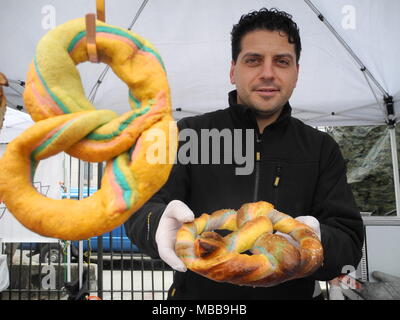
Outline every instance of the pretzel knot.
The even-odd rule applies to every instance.
[[[310,275],[320,267],[323,261],[323,249],[318,237],[310,227],[277,210],[270,203],[262,202],[244,204],[238,211],[226,209],[216,211],[210,215],[204,214],[190,223],[184,224],[177,233],[176,252],[189,269],[206,277],[219,282],[227,282],[240,285],[270,287],[289,280]],[[290,235],[298,244],[298,248],[290,243],[285,237],[273,233],[274,230]],[[233,231],[228,235],[223,237],[211,230],[223,229]],[[243,253],[249,250],[251,254]]]
[[[9,144],[0,164],[0,201],[4,201],[9,209],[20,222],[33,231],[46,236],[69,240],[85,239],[111,230],[122,223],[148,200],[167,180],[175,157],[177,144],[177,129],[172,117],[169,87],[164,66],[159,53],[148,41],[129,31],[96,21],[96,43],[99,60],[109,65],[117,76],[128,85],[128,100],[132,109],[120,116],[111,110],[97,110],[86,97],[76,65],[88,60],[86,41],[86,27],[84,19],[76,19],[59,26],[44,36],[37,45],[36,54],[29,68],[24,95],[25,105],[36,123]],[[97,162],[107,161],[100,189],[93,196],[79,201],[67,199],[59,200],[49,199],[40,194],[32,185],[35,169],[41,160],[63,151],[84,161]],[[162,140],[164,148],[155,149],[155,139]],[[155,157],[155,161],[148,161],[148,152]]]

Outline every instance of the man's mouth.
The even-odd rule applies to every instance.
[[[274,87],[259,87],[261,88],[256,88],[254,91],[258,94],[263,97],[271,97],[276,95],[280,90]]]

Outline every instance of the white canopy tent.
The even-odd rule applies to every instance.
[[[300,28],[303,46],[299,82],[291,101],[294,116],[311,125],[318,126],[373,125],[395,124],[400,110],[400,64],[396,61],[400,51],[400,21],[398,17],[400,10],[400,1],[396,0],[310,0],[217,0],[143,0],[108,0],[106,4],[106,23],[127,28],[133,26],[132,30],[151,41],[159,51],[165,63],[172,92],[173,106],[177,118],[227,107],[227,92],[233,88],[229,82],[230,52],[230,30],[243,14],[262,7],[276,7],[292,14]],[[63,0],[3,1],[0,16],[0,35],[3,40],[0,55],[0,69],[11,81],[11,88],[4,88],[11,106],[24,105],[19,94],[23,89],[19,84],[24,80],[28,66],[33,56],[36,43],[50,29],[67,21],[95,11],[95,1]],[[92,97],[97,108],[114,110],[121,114],[128,110],[128,89],[112,72],[104,72],[105,66],[86,63],[79,66],[86,93]],[[400,213],[400,198],[395,135],[393,128],[391,136],[392,140],[397,212]]]
[[[30,126],[34,124],[34,122],[29,115],[20,111],[15,110],[9,107],[6,108],[6,109],[3,127],[0,131],[0,144],[6,144],[14,139],[25,130]]]

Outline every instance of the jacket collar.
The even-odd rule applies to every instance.
[[[255,110],[245,105],[239,104],[237,102],[237,92],[238,91],[234,90],[229,93],[229,109],[233,117],[237,120],[241,121],[247,127],[258,128],[256,120],[256,115]],[[292,109],[289,102],[287,102],[284,107],[280,115],[277,120],[267,128],[274,128],[284,126],[289,120],[291,116]]]

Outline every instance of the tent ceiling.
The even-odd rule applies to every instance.
[[[385,124],[386,116],[382,94],[373,83],[369,85],[358,64],[304,1],[280,0],[221,0],[217,1],[211,0],[149,0],[132,30],[151,41],[159,51],[166,66],[170,83],[174,108],[180,108],[186,112],[174,112],[177,118],[227,107],[227,92],[232,89],[229,79],[230,55],[230,31],[233,24],[237,22],[242,14],[263,7],[276,7],[292,14],[300,28],[303,47],[298,85],[291,100],[295,116],[312,125],[366,125]],[[398,17],[400,2],[396,0],[311,0],[314,4],[359,57],[386,92],[395,97],[396,116],[400,110],[400,64],[396,61],[400,50],[400,21]],[[68,1],[54,0],[8,0],[3,3],[0,13],[0,35],[3,40],[0,56],[0,70],[10,79],[24,81],[28,65],[34,54],[35,45],[53,22],[57,25],[95,11],[95,1],[72,0]],[[94,102],[98,109],[111,109],[121,113],[128,110],[127,88],[110,70],[98,90]],[[120,0],[106,2],[106,23],[126,28],[130,25],[143,1]],[[105,66],[85,63],[79,67],[87,95],[96,83]],[[23,104],[19,95],[14,89],[6,88],[6,94],[12,105]],[[15,83],[11,86],[20,91],[24,89]],[[378,99],[378,104],[371,87]]]

